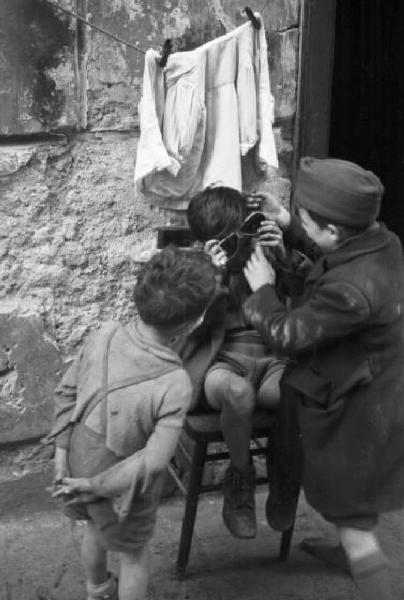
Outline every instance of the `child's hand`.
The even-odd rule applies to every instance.
[[[54,483],[56,484],[61,481],[66,477],[70,475],[67,456],[67,450],[63,448],[56,447],[55,451],[54,462]]]
[[[254,192],[252,192],[252,193],[245,196],[246,200],[246,203],[248,211],[257,211],[261,210],[262,202],[262,196]]]
[[[90,480],[89,478],[74,478],[64,477],[60,484],[56,486],[52,494],[52,497],[57,498],[61,497],[70,498],[68,504],[72,504],[82,502],[90,502],[99,497],[93,493]]]
[[[218,240],[213,239],[206,242],[204,247],[205,251],[209,254],[215,267],[220,269],[224,269],[226,265],[228,259],[226,253],[220,246]]]
[[[260,199],[261,210],[267,215],[268,219],[274,221],[284,230],[288,229],[291,217],[289,211],[283,207],[279,199],[273,195],[266,192],[260,192],[249,195],[250,200],[256,199]]]
[[[264,247],[268,247],[277,248],[278,251],[283,258],[286,257],[286,250],[283,241],[283,233],[280,227],[275,221],[271,220],[267,220],[263,222],[258,230],[259,236],[259,241],[260,245]]]
[[[254,292],[266,284],[275,285],[275,272],[272,266],[266,259],[262,247],[257,243],[255,250],[251,255],[243,271],[252,291]]]

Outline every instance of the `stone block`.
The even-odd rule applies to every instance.
[[[54,341],[45,330],[42,319],[37,315],[19,315],[0,305],[0,360],[2,367],[0,373],[0,444],[13,443],[44,435],[48,432],[53,414],[53,391],[62,374],[64,368],[59,349]]]
[[[31,145],[17,146],[11,145],[0,148],[0,176],[4,177],[16,173],[21,168],[27,165],[35,156],[35,145]]]

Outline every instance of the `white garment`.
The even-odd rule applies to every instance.
[[[139,189],[151,203],[174,209],[186,209],[191,196],[209,186],[222,185],[242,191],[241,159],[251,148],[256,147],[258,167],[263,171],[270,167],[279,167],[272,127],[274,117],[274,101],[270,88],[265,32],[261,17],[256,13],[262,28],[257,32],[250,22],[219,38],[205,44],[193,51],[175,53],[169,56],[166,67],[162,70],[157,63],[157,53],[149,50],[146,55],[142,98],[139,108],[141,133],[138,148],[135,171],[135,181]]]

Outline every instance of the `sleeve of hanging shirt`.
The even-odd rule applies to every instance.
[[[255,34],[258,38],[259,67],[258,78],[258,89],[257,93],[258,99],[257,108],[258,112],[257,119],[259,139],[258,152],[258,166],[264,171],[271,167],[276,168],[279,166],[273,129],[275,104],[273,96],[271,92],[269,75],[267,47],[264,24],[263,20],[259,13],[254,13],[261,23],[261,28]]]
[[[148,50],[145,57],[142,96],[139,106],[140,136],[137,151],[135,169],[135,183],[141,186],[145,177],[157,171],[166,170],[175,176],[180,168],[179,162],[173,157],[169,155],[163,141],[161,128],[165,97],[164,88],[164,74],[158,62],[159,54],[153,50]]]
[[[256,145],[258,139],[257,130],[257,101],[256,78],[255,72],[259,70],[259,59],[257,62],[257,54],[254,50],[254,41],[255,35],[253,27],[248,23],[239,33],[237,37],[238,59],[236,84],[238,104],[240,147],[241,156],[245,156],[250,149]]]

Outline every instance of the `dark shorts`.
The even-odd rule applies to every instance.
[[[64,507],[64,513],[73,520],[91,520],[99,532],[105,548],[110,551],[129,553],[138,551],[143,548],[153,535],[157,512],[164,478],[163,474],[148,493],[133,499],[128,515],[120,522],[109,499],[102,498],[94,502],[70,505]],[[69,452],[69,464],[72,477],[89,477],[98,473],[116,463],[120,460],[115,454],[106,448],[103,437],[94,432],[83,424],[79,423],[74,426],[71,438]]]
[[[246,379],[251,382],[255,389],[259,389],[271,376],[284,370],[288,362],[286,358],[277,357],[270,353],[269,349],[264,345],[260,336],[256,331],[242,331],[235,333],[227,333],[223,344],[219,352],[216,357],[215,363],[209,368],[206,375],[218,369],[226,370],[234,373]]]

